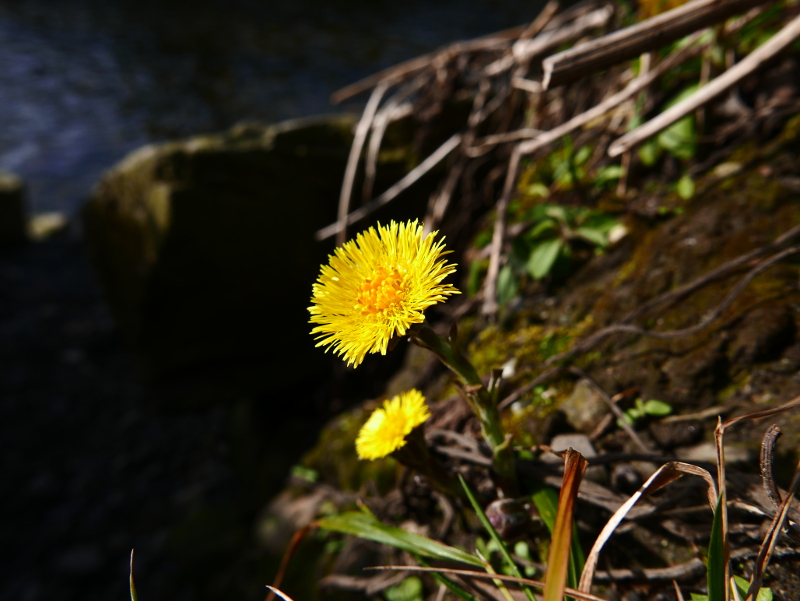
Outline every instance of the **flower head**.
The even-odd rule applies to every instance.
[[[406,445],[406,436],[417,426],[425,422],[430,415],[424,396],[417,390],[413,389],[384,402],[383,407],[376,409],[361,429],[356,441],[356,450],[360,459],[368,459],[372,460],[384,457]]]
[[[446,254],[442,241],[434,242],[436,231],[423,238],[423,226],[416,221],[400,224],[393,221],[387,226],[372,227],[335,250],[328,265],[324,265],[313,290],[310,322],[318,325],[311,330],[318,340],[317,345],[331,348],[345,359],[349,365],[358,366],[368,352],[386,354],[390,339],[405,334],[410,325],[424,322],[423,311],[431,305],[444,301],[447,296],[460,293],[453,285],[441,283],[444,278],[455,271],[455,265],[446,263],[441,257]]]

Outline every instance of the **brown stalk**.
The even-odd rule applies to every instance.
[[[708,501],[713,511],[717,501],[717,494],[713,479],[708,471],[687,463],[674,461],[663,465],[618,509],[607,523],[596,540],[586,560],[585,567],[580,579],[579,590],[586,592],[590,590],[600,553],[603,547],[615,530],[639,500],[667,485],[686,474],[700,476],[706,481]]]
[[[543,84],[545,89],[563,84],[658,48],[700,29],[724,20],[735,14],[742,13],[753,7],[770,0],[728,0],[724,2],[717,0],[693,0],[681,6],[631,26],[549,57],[543,61],[544,79]]]
[[[778,511],[774,516],[755,563],[755,567],[746,599],[755,599],[761,587],[762,580],[770,560],[787,519],[791,503],[794,498],[800,479],[800,461],[795,470],[789,490],[779,507]]]
[[[725,430],[741,421],[757,419],[777,414],[800,405],[800,396],[780,406],[732,418],[724,422],[720,420],[715,430],[715,438],[717,458],[717,478],[720,494],[725,495],[725,462],[723,441]],[[722,524],[722,530],[725,573],[725,582],[729,581],[730,560],[730,551],[728,537],[728,518],[727,505],[723,502],[720,507]],[[729,587],[725,587],[726,601],[731,597]],[[792,485],[797,486],[796,478]],[[764,545],[769,545],[767,540]],[[793,497],[790,493],[787,497]],[[788,503],[785,510],[788,511]],[[779,511],[777,516],[783,512]],[[771,547],[774,548],[774,542]]]
[[[627,151],[660,132],[707,103],[752,73],[763,67],[766,63],[800,37],[800,15],[788,23],[784,28],[738,63],[700,89],[696,93],[618,139],[609,147],[608,156],[614,157]]]
[[[316,527],[314,522],[298,530],[293,536],[285,552],[277,573],[273,581],[272,586],[267,587],[270,591],[266,598],[266,601],[274,601],[276,594],[281,594],[278,590],[287,570],[290,561],[297,548],[306,537],[312,529]]]
[[[580,485],[587,466],[587,461],[580,453],[570,448],[564,454],[564,469],[563,484],[560,491],[557,514],[551,537],[543,595],[544,601],[563,601],[569,564],[573,524],[573,515]]]
[[[382,81],[373,91],[356,129],[354,138],[346,166],[339,202],[337,218],[337,246],[342,246],[346,239],[347,216],[349,211],[353,185],[362,149],[372,125],[373,119],[382,98],[388,88],[388,82]]]
[[[457,147],[461,144],[461,134],[454,134],[436,150],[405,176],[374,200],[347,215],[343,221],[338,221],[316,232],[315,237],[318,242],[324,240],[343,231],[344,227],[360,221],[394,199],[443,160]]]
[[[495,579],[515,583],[523,584],[542,589],[545,587],[546,583],[535,579],[521,578],[499,574],[489,574],[471,570],[434,567],[402,566],[400,565],[391,565],[387,566],[378,566],[364,568],[367,570],[399,570],[411,572],[434,572],[449,575],[460,576],[472,579]],[[585,601],[607,601],[599,597],[571,588],[565,587],[564,592],[566,594]]]

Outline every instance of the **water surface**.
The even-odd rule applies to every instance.
[[[32,211],[59,210],[74,213],[100,175],[131,150],[143,144],[225,129],[243,120],[273,121],[339,110],[357,109],[358,98],[350,106],[332,107],[328,99],[333,91],[376,71],[454,41],[478,36],[533,20],[542,2],[512,0],[463,2],[457,0],[355,1],[285,0],[281,2],[246,0],[178,1],[0,0],[0,169],[12,170],[27,180]]]

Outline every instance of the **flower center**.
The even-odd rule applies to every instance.
[[[357,300],[358,306],[364,316],[383,312],[401,302],[405,296],[404,278],[397,268],[388,269],[378,266],[373,277],[365,280],[360,289]]]

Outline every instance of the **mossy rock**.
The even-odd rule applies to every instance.
[[[307,312],[313,282],[333,243],[315,243],[313,233],[335,220],[340,188],[353,134],[354,117],[344,115],[291,121],[272,126],[246,125],[225,133],[141,148],[104,175],[82,211],[87,243],[117,325],[136,351],[144,377],[172,403],[195,405],[308,383],[328,369],[324,354],[313,346]],[[415,159],[409,123],[397,123],[390,133],[395,144],[379,164],[375,191],[380,192],[405,174]],[[421,211],[436,180],[435,174],[404,194],[393,207],[375,215],[375,219],[406,218]]]
[[[303,466],[314,470],[319,474],[321,481],[344,491],[358,491],[368,484],[375,487],[374,491],[384,494],[389,491],[396,481],[400,467],[394,459],[386,458],[373,461],[360,460],[356,454],[355,441],[361,428],[373,411],[380,403],[369,402],[338,416],[329,422],[322,430],[315,446],[306,454],[301,462]]]

